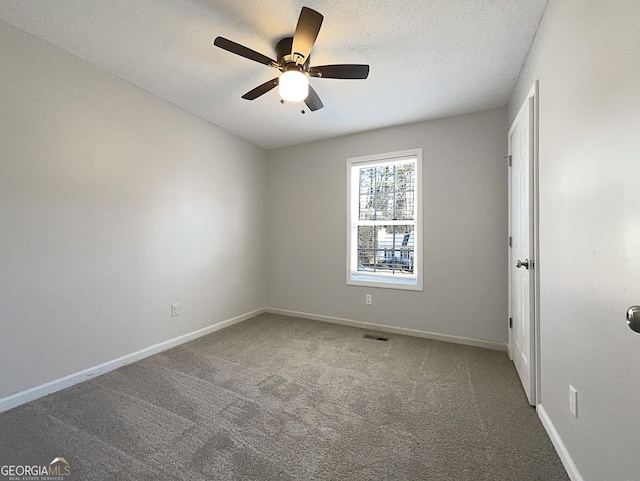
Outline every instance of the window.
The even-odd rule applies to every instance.
[[[347,159],[347,284],[401,289],[422,290],[422,227],[421,223],[422,175],[422,149]]]

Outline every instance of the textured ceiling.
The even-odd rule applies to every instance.
[[[0,19],[37,36],[180,107],[264,147],[273,148],[373,129],[505,106],[548,0],[191,0],[1,0]],[[338,63],[363,63],[371,65],[368,80],[341,80],[314,78],[309,80],[326,107],[302,116],[303,103],[281,105],[276,89],[251,102],[240,98],[244,93],[277,75],[276,70],[237,56],[212,45],[218,34],[274,58],[276,41],[293,34],[302,5],[323,13],[324,22],[311,57],[311,65]]]

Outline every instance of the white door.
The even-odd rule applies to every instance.
[[[534,134],[535,88],[523,104],[509,132],[510,174],[510,246],[509,266],[510,288],[510,330],[509,341],[510,353],[530,404],[536,405],[536,351],[535,318],[534,314],[535,302],[534,216],[533,207],[534,181],[533,172],[535,139]]]

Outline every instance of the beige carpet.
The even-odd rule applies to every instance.
[[[364,330],[289,317],[265,314],[0,415],[0,453],[3,461],[27,455],[66,457],[77,480],[293,480],[569,480],[533,408],[528,405],[513,366],[505,353],[429,340],[386,334],[388,342],[362,338]]]

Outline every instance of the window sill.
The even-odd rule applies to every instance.
[[[393,289],[402,290],[423,291],[422,283],[418,283],[416,279],[403,279],[403,280],[384,278],[377,278],[372,276],[358,275],[351,275],[347,280],[347,285]]]

